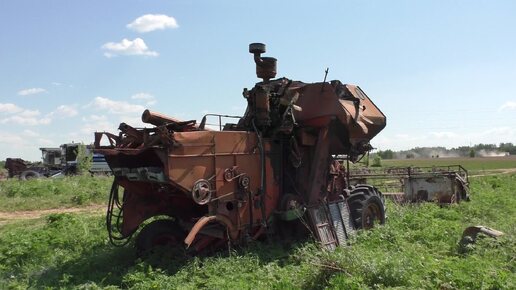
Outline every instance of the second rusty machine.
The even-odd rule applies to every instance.
[[[350,185],[345,165],[355,161],[372,149],[369,141],[386,126],[386,117],[358,86],[342,83],[338,80],[309,83],[276,77],[276,58],[262,56],[265,51],[265,44],[252,43],[248,51],[254,55],[257,77],[263,79],[251,89],[244,89],[243,95],[248,104],[245,114],[233,123],[220,124],[220,131],[207,128],[207,116],[230,117],[224,115],[208,114],[198,124],[195,120],[183,121],[145,110],[141,121],[154,126],[150,128],[135,128],[121,122],[119,134],[95,132],[95,151],[104,155],[115,177],[111,191],[107,215],[107,224],[110,240],[115,244],[124,244],[137,232],[135,244],[141,254],[158,245],[183,246],[198,252],[228,244],[239,244],[269,236],[290,234],[297,225],[304,225],[325,248],[332,249],[346,241],[358,229],[366,229],[385,222],[384,198],[377,188],[366,184]],[[101,145],[104,137],[110,144]]]

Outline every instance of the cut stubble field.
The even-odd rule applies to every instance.
[[[366,232],[362,232],[346,246],[331,252],[321,250],[311,238],[287,244],[277,240],[267,243],[253,243],[244,248],[234,248],[209,257],[187,257],[184,252],[159,252],[148,260],[137,259],[131,244],[121,248],[115,248],[107,241],[103,208],[112,179],[106,176],[100,179],[83,176],[59,180],[32,180],[28,183],[21,183],[15,180],[0,181],[0,211],[5,216],[0,221],[0,289],[55,288],[117,289],[122,288],[145,289],[368,289],[403,289],[514,289],[516,285],[516,173],[471,177],[472,201],[443,207],[434,204],[404,205],[388,202],[388,218],[385,225]],[[474,244],[462,249],[458,244],[463,230],[470,225],[484,225],[503,231],[505,235],[497,239],[481,238]],[[477,174],[492,174],[495,170],[512,168],[504,162],[498,162],[498,167],[492,164],[480,168]],[[471,170],[478,170],[478,165],[487,163],[477,161],[464,166]],[[67,208],[65,214],[55,208]]]

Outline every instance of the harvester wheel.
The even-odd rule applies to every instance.
[[[355,226],[358,229],[369,229],[374,227],[375,223],[384,224],[385,222],[385,209],[383,199],[381,193],[376,188],[369,186],[357,186],[352,192],[348,199],[348,203]]]
[[[465,201],[470,201],[469,193],[468,191],[468,187],[464,182],[463,180],[456,178],[458,179],[455,179],[456,202],[459,203],[464,200]]]
[[[176,247],[182,244],[185,237],[185,233],[176,222],[166,219],[161,220],[157,220],[150,223],[143,228],[138,235],[135,241],[136,250],[139,256],[151,255],[157,247]]]
[[[40,174],[37,172],[33,170],[26,170],[21,173],[19,179],[22,180],[28,180],[38,178],[40,177]]]

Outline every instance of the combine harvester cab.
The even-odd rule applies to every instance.
[[[335,81],[309,84],[284,78],[276,79],[276,58],[260,56],[265,52],[265,45],[254,43],[248,49],[254,56],[257,76],[263,79],[250,90],[244,89],[243,95],[249,104],[245,113],[235,124],[219,124],[220,131],[206,129],[207,116],[232,117],[208,113],[198,125],[196,121],[182,121],[146,110],[141,121],[154,126],[150,128],[134,128],[124,123],[119,126],[120,134],[95,132],[95,152],[104,155],[115,177],[110,197],[107,218],[109,237],[114,244],[125,244],[145,221],[154,217],[168,217],[155,220],[145,225],[136,238],[136,247],[142,253],[159,244],[183,245],[197,251],[230,243],[239,244],[268,235],[285,234],[300,225],[307,225],[324,247],[332,249],[341,244],[358,228],[369,228],[386,220],[383,196],[375,187],[367,185],[349,186],[344,165],[339,160],[343,159],[353,162],[373,148],[368,142],[385,127],[386,118],[359,87]],[[107,139],[106,146],[101,145],[103,137]]]

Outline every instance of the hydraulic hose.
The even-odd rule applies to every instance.
[[[123,202],[124,201],[120,202],[118,189],[119,185],[116,177],[115,178],[111,188],[108,205],[106,216],[106,225],[108,233],[109,240],[112,245],[117,246],[123,246],[127,244],[132,236],[132,234],[125,237],[121,235],[121,219],[123,215]],[[115,209],[115,205],[119,213],[116,214],[114,213]],[[113,225],[113,218],[115,216],[116,220]],[[117,233],[113,232],[116,231]]]
[[[268,227],[267,223],[265,203],[266,178],[265,177],[266,170],[265,169],[265,151],[263,143],[263,139],[261,135],[261,133],[257,128],[255,124],[255,120],[253,117],[252,122],[253,128],[255,131],[257,135],[258,139],[258,147],[260,151],[261,174],[260,187],[260,192],[261,198],[260,202],[262,217],[262,225],[266,228]]]

